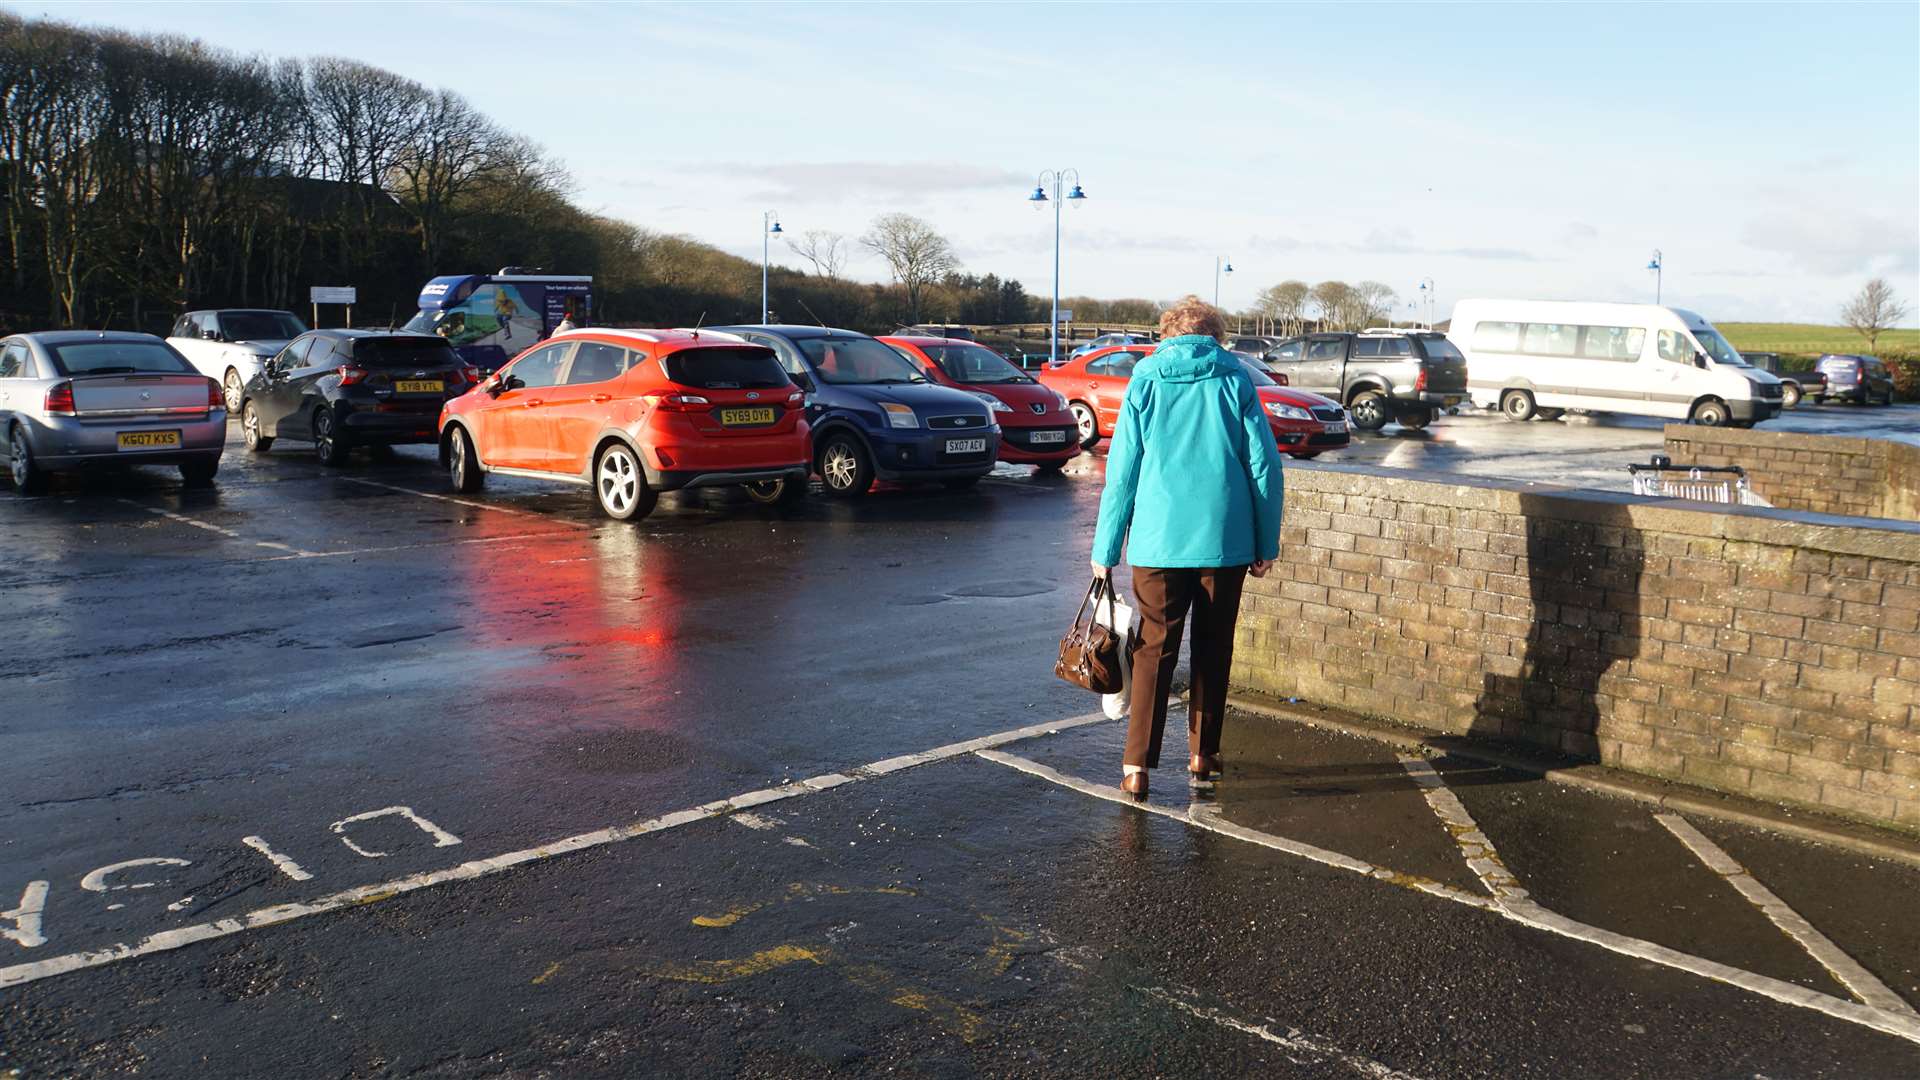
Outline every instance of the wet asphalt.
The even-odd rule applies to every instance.
[[[1099,798],[966,752],[880,776],[860,765],[1088,713],[1096,703],[1050,676],[1053,648],[1080,596],[1103,459],[1086,457],[1055,478],[1007,466],[969,493],[883,489],[864,502],[767,509],[726,491],[673,496],[634,527],[596,518],[583,490],[496,478],[481,495],[455,499],[425,447],[325,470],[294,442],[253,458],[233,441],[215,490],[189,493],[162,470],[64,484],[36,501],[0,492],[0,623],[9,629],[0,674],[0,910],[46,883],[40,945],[0,937],[0,969],[74,956],[366,887],[351,905],[0,987],[0,1076],[1117,1076],[1910,1076],[1920,1074],[1920,1042],[1404,886],[1415,877],[1485,897],[1459,846],[1388,747],[1246,714],[1230,720],[1223,782],[1194,791],[1174,771],[1157,774],[1153,804],[1342,854],[1394,872],[1376,879]],[[1536,901],[1568,918],[1842,1001],[1850,989],[1679,844],[1646,808],[1443,758],[1435,766]],[[1920,1003],[1920,870],[1703,820],[1695,824],[1892,992]],[[1624,490],[1624,466],[1659,448],[1658,425],[1616,420],[1524,425],[1454,416],[1427,432],[1368,436],[1334,459],[1519,479],[1578,476]],[[1120,726],[1103,721],[1009,743],[1002,752],[1098,785],[1117,781]],[[825,774],[856,781],[560,855],[554,842]],[[513,852],[533,855],[483,876],[397,891],[388,884]],[[1825,406],[1791,422],[1844,427],[1863,411]],[[1920,408],[1875,418],[1887,432],[1920,431]]]

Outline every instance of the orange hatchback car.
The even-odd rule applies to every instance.
[[[440,417],[439,449],[456,491],[479,491],[488,472],[590,485],[600,510],[616,520],[637,520],[651,512],[661,491],[741,484],[755,501],[772,504],[804,496],[810,460],[804,394],[791,383],[773,350],[721,333],[674,330],[581,329],[558,334],[521,354],[472,391],[447,402]]]

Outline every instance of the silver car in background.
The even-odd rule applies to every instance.
[[[19,334],[0,340],[0,431],[8,463],[6,475],[20,494],[43,493],[52,472],[133,465],[177,465],[187,486],[205,486],[215,477],[226,438],[226,414],[221,384],[203,375],[162,339],[148,334],[85,331]]]

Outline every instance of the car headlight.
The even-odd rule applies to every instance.
[[[886,415],[889,427],[895,428],[914,429],[920,427],[920,421],[913,409],[908,405],[881,401],[880,407]]]
[[[981,391],[967,391],[988,405],[993,412],[1012,412],[1011,407],[1003,401],[989,393]]]
[[[1068,407],[1068,402],[1065,396],[1056,391],[1049,391],[1052,393],[1056,403],[1056,407],[1063,410]]]
[[[1278,418],[1296,420],[1310,420],[1314,419],[1310,411],[1304,408],[1280,403],[1270,403],[1265,404],[1266,410],[1272,415]]]

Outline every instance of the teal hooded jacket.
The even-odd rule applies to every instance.
[[[1124,539],[1128,563],[1136,567],[1187,568],[1240,566],[1277,557],[1284,491],[1282,460],[1253,383],[1237,358],[1208,336],[1189,335],[1167,339],[1135,368],[1112,439],[1091,560],[1106,567],[1119,564]]]

